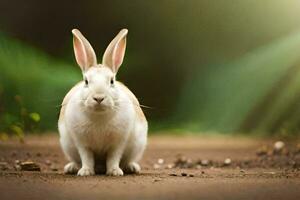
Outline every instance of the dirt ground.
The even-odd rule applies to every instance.
[[[285,147],[279,150],[272,148],[275,141],[228,136],[155,136],[149,137],[149,144],[142,162],[142,173],[138,175],[126,175],[122,177],[108,177],[104,175],[98,175],[90,177],[78,177],[74,175],[66,175],[62,174],[63,167],[66,162],[59,147],[57,134],[26,137],[24,145],[14,140],[0,143],[0,200],[25,199],[47,199],[70,199],[74,200],[79,199],[169,199],[283,199],[300,199],[300,156],[299,141],[285,142]],[[20,166],[25,161],[33,161],[41,171],[21,171]]]

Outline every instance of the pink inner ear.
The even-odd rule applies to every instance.
[[[117,71],[118,67],[119,68],[123,61],[126,45],[126,39],[122,39],[116,48],[116,51],[114,57],[114,65]]]
[[[85,57],[86,59],[86,55],[83,44],[80,42],[78,38],[74,38],[74,45],[75,55],[77,62],[80,66],[82,69],[83,70],[85,66],[86,62]]]

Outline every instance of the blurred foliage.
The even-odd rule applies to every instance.
[[[209,131],[210,130],[226,132],[243,131],[247,132],[278,133],[283,134],[288,131],[291,134],[298,134],[300,127],[300,102],[300,82],[300,30],[285,37],[255,49],[243,56],[230,63],[216,65],[207,67],[194,73],[186,84],[179,102],[174,121],[183,121],[182,126],[189,129]]]
[[[0,97],[0,131],[13,132],[21,136],[24,131],[33,132],[39,127],[43,130],[51,129],[55,129],[60,105],[62,100],[68,89],[80,79],[80,74],[68,65],[57,61],[21,43],[1,34],[0,37],[1,44],[0,49],[0,86],[1,90]]]
[[[15,98],[15,102],[14,106],[18,108],[18,113],[13,113],[9,111],[5,111],[5,109],[3,109],[1,114],[0,117],[0,139],[5,140],[8,136],[9,135],[13,135],[18,137],[22,142],[24,137],[24,132],[31,132],[31,133],[39,131],[40,116],[38,113],[32,112],[28,112],[28,111],[24,106],[22,98],[16,94]],[[4,93],[0,94],[0,98],[1,98],[3,94]]]
[[[18,116],[19,111],[16,107],[14,97],[17,95],[22,97],[26,110],[40,114],[40,130],[56,129],[57,116],[62,98],[73,84],[81,79],[80,71],[75,65],[71,42],[70,30],[78,27],[90,41],[96,51],[99,62],[108,43],[119,30],[125,27],[129,29],[128,42],[124,63],[118,75],[118,79],[124,82],[135,94],[143,104],[154,109],[144,109],[152,130],[165,129],[198,131],[254,133],[293,135],[299,134],[300,115],[299,94],[300,43],[299,38],[300,16],[299,12],[300,1],[267,0],[263,1],[243,0],[221,0],[217,1],[205,0],[163,0],[143,1],[135,0],[125,1],[119,0],[103,1],[99,0],[77,1],[67,0],[63,1],[55,0],[48,1],[30,0],[23,2],[19,0],[0,1],[0,28],[11,37],[0,36],[0,83],[4,94],[0,100],[1,113],[13,113]],[[11,38],[18,38],[22,43]]]

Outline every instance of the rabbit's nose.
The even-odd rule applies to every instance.
[[[104,100],[105,96],[95,95],[94,97],[93,95],[93,101],[94,99],[97,103],[101,104],[100,103]]]

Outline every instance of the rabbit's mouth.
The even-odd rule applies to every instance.
[[[104,100],[100,102],[88,100],[85,101],[85,106],[88,110],[88,111],[96,113],[102,113],[110,111],[112,111],[114,106],[112,101],[106,100]]]
[[[95,105],[93,106],[86,106],[86,108],[87,112],[95,114],[102,114],[109,113],[112,109],[109,108],[109,107],[101,105]]]

